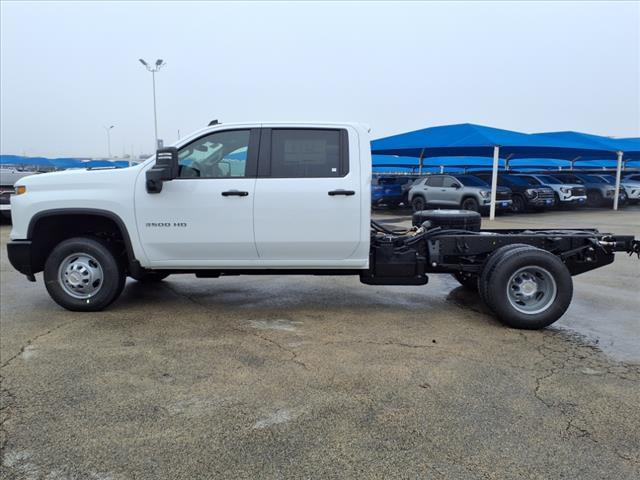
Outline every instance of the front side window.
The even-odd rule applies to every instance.
[[[345,175],[341,168],[341,136],[339,130],[307,129],[273,129],[271,139],[271,176],[277,178],[308,178],[339,177]]]
[[[217,178],[246,177],[247,156],[250,134],[250,130],[236,130],[230,131],[216,132],[201,138],[182,148],[178,153],[179,163],[179,178]]]
[[[443,187],[447,188],[451,188],[457,185],[459,185],[458,181],[456,181],[456,179],[452,177],[444,177],[443,183]]]

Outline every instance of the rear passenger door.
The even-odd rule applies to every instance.
[[[363,189],[361,183],[358,144],[345,128],[277,128],[262,129],[254,205],[254,229],[256,246],[260,260],[272,261],[273,265],[299,266],[301,261],[306,261],[309,266],[322,265],[347,259],[353,255],[360,243],[361,197]]]
[[[438,175],[439,176],[433,176],[427,177],[424,187],[426,202],[431,205],[443,205],[443,193],[442,189],[443,183],[443,177]]]

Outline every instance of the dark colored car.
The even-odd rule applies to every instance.
[[[548,208],[552,208],[555,204],[555,197],[554,192],[551,188],[541,185],[536,185],[531,181],[525,178],[510,174],[498,174],[498,186],[506,187],[512,190],[512,211],[517,212],[523,212],[529,210],[542,210]],[[490,184],[492,179],[491,173],[476,173],[475,175]]]
[[[386,205],[391,208],[396,208],[406,200],[406,196],[404,186],[413,183],[417,176],[383,175],[377,175],[372,177],[371,200],[373,206]]]

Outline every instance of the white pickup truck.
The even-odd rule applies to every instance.
[[[452,274],[465,286],[477,291],[504,324],[519,328],[542,328],[561,317],[573,297],[571,276],[613,262],[614,251],[639,252],[640,243],[630,236],[615,236],[592,230],[480,230],[479,214],[465,211],[427,211],[414,213],[414,228],[394,232],[370,219],[371,154],[368,128],[354,123],[250,123],[246,124],[216,124],[195,133],[139,165],[123,169],[89,169],[44,174],[20,179],[12,199],[13,227],[7,253],[13,266],[33,281],[42,270],[47,291],[56,302],[69,310],[90,311],[104,309],[121,294],[127,275],[139,281],[159,281],[171,274],[190,273],[200,277],[252,274],[358,275],[363,283],[381,285],[426,285],[428,272]]]

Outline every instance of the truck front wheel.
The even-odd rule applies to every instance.
[[[571,302],[573,290],[571,274],[561,260],[551,253],[537,248],[516,248],[506,252],[491,266],[489,271],[483,271],[480,281],[484,299],[488,307],[492,309],[501,322],[513,328],[526,329],[541,329],[553,323],[563,315]]]
[[[122,291],[125,281],[125,273],[112,246],[107,242],[99,239],[86,237],[76,237],[61,242],[52,251],[45,262],[44,271],[44,279],[47,290],[54,301],[64,308],[74,311],[98,311],[104,309],[118,297]]]

